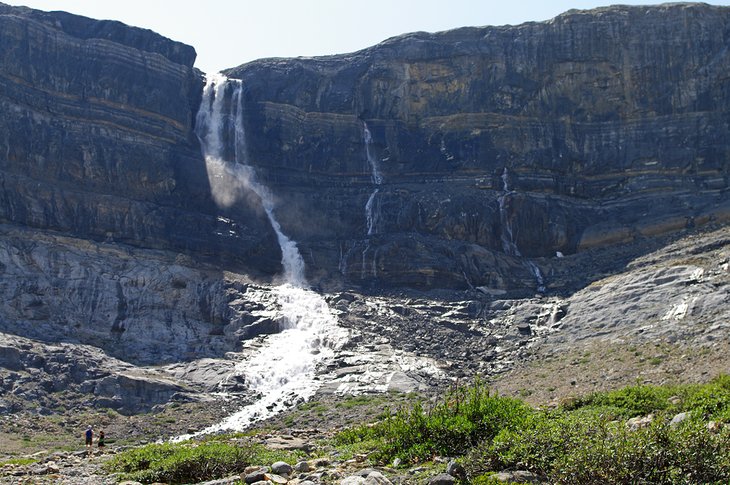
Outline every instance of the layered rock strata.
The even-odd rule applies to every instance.
[[[260,60],[227,72],[245,83],[244,118],[249,161],[276,198],[275,211],[285,233],[299,242],[311,280],[327,288],[367,288],[381,293],[374,297],[344,291],[329,299],[355,337],[326,370],[324,391],[424,388],[443,377],[505,372],[548,333],[556,348],[596,337],[709,341],[727,334],[727,227],[681,246],[677,259],[651,255],[666,242],[658,236],[730,221],[728,92],[730,8],[677,4],[657,7],[619,7],[567,13],[551,21],[511,27],[468,28],[436,34],[412,33],[353,54],[323,58]],[[254,336],[279,330],[277,306],[268,287],[252,283],[249,278],[281,271],[274,233],[255,196],[223,209],[216,206],[193,127],[203,79],[193,68],[194,50],[145,30],[59,13],[47,13],[0,5],[0,385],[7,397],[0,405],[11,412],[20,401],[44,398],[43,409],[53,409],[57,384],[94,397],[94,404],[135,412],[188,392],[230,391],[245,395],[246,383],[229,375]],[[549,296],[532,299],[541,277]]]
[[[523,259],[505,254],[503,243],[506,232],[523,257],[548,258],[664,234],[711,221],[730,221],[728,198],[730,125],[726,122],[730,103],[726,79],[730,64],[726,41],[730,27],[730,9],[699,4],[673,4],[654,7],[612,7],[586,11],[571,11],[546,22],[501,27],[465,28],[435,34],[411,33],[352,54],[317,58],[263,59],[230,70],[227,75],[242,79],[246,87],[246,125],[251,162],[281,200],[280,220],[287,231],[302,244],[311,273],[348,283],[421,287],[452,287],[485,286],[500,289],[535,288],[535,276]],[[382,183],[374,184],[367,150],[378,159]],[[375,231],[369,226],[366,205],[377,211]],[[368,147],[364,138],[365,122],[372,140]]]
[[[219,210],[212,202],[205,166],[192,130],[202,87],[201,74],[194,69],[195,49],[145,30],[110,21],[98,21],[61,12],[43,12],[0,4],[0,131],[0,220],[41,229],[49,229],[84,238],[121,242],[139,246],[170,249],[241,266],[276,272],[278,257],[273,233],[257,211],[238,206],[235,218]]]

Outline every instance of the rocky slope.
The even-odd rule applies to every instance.
[[[412,398],[398,391],[413,389],[414,381],[429,385],[426,359],[410,361],[420,365],[420,378],[403,354],[413,349],[422,356],[430,356],[435,367],[452,376],[469,375],[478,369],[492,376],[490,384],[502,394],[514,394],[537,405],[549,406],[593,390],[617,388],[632,383],[694,383],[708,380],[721,372],[730,373],[729,309],[726,304],[730,290],[730,230],[723,228],[705,232],[687,231],[680,237],[662,240],[661,248],[629,261],[624,270],[597,281],[567,298],[501,299],[474,292],[436,296],[419,293],[376,297],[340,292],[329,299],[341,313],[343,324],[360,333],[322,376],[328,381],[309,404],[265,422],[266,429],[277,431],[253,437],[273,448],[311,449],[342,426],[371,418]],[[85,458],[79,431],[90,421],[105,429],[114,441],[106,452],[113,454],[128,444],[148,441],[197,429],[218,418],[226,410],[209,402],[158,406],[151,415],[125,417],[112,412],[93,413],[87,402],[61,418],[20,411],[0,419],[0,443],[7,454],[30,454],[38,463],[0,466],[0,483],[113,483],[114,479],[99,467],[108,455]],[[364,454],[345,461],[333,454],[332,460],[318,462],[306,478],[317,484],[342,479],[366,467]],[[447,465],[445,459],[435,465],[415,466],[408,469],[380,469],[394,483],[424,483]],[[371,388],[395,390],[387,394],[344,398],[335,391],[343,387],[364,389],[369,375]],[[44,373],[38,358],[25,369],[16,368],[16,374]],[[79,452],[48,452],[43,449],[68,445]],[[58,360],[58,347],[43,356],[50,363]],[[386,361],[401,364],[400,370],[376,367]],[[384,359],[390,348],[403,349]],[[34,399],[42,398],[46,391],[37,390]],[[76,348],[78,358],[88,355]],[[31,344],[24,347],[32,356]]]
[[[728,333],[728,107],[730,8],[680,4],[657,7],[617,7],[564,14],[550,22],[405,35],[353,54],[323,58],[259,60],[227,72],[245,83],[244,117],[250,161],[277,198],[276,214],[285,232],[299,242],[312,281],[323,291],[351,339],[322,371],[322,395],[390,390],[429,392],[460,376],[503,374],[526,360],[553,357],[592,344],[699,346],[712,350]],[[259,337],[280,330],[281,309],[265,279],[281,270],[274,232],[254,197],[226,208],[216,207],[193,127],[203,79],[192,67],[194,50],[148,31],[61,13],[45,13],[0,4],[0,353],[1,412],[76,413],[91,406],[131,413],[152,410],[171,400],[209,402],[217,391],[229,392],[227,409],[254,399],[234,365],[261,346]]]

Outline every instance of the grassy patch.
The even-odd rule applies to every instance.
[[[259,444],[223,441],[219,438],[201,442],[193,442],[154,444],[126,451],[112,458],[105,466],[107,471],[121,473],[121,479],[135,480],[143,483],[164,482],[174,484],[196,482],[220,478],[243,469],[247,466],[269,464],[279,460],[295,462],[302,454],[275,450],[270,450]]]
[[[33,464],[38,462],[38,460],[34,458],[13,458],[4,461],[0,461],[0,467],[7,465],[28,465]]]
[[[666,417],[657,418],[646,428],[631,431],[623,422],[611,420],[599,415],[577,419],[573,412],[539,413],[532,416],[527,426],[518,430],[505,430],[491,441],[486,441],[472,450],[464,462],[470,465],[472,474],[479,474],[485,471],[515,468],[527,469],[548,478],[550,483],[569,484],[614,484],[637,483],[671,484],[688,483],[726,483],[730,476],[730,459],[727,452],[730,446],[730,430],[726,428],[718,433],[711,433],[702,420],[691,420],[676,427],[671,427]]]
[[[488,472],[506,469],[526,469],[546,478],[552,484],[594,484],[654,483],[659,484],[730,483],[730,426],[718,427],[707,426],[709,420],[730,422],[730,376],[722,375],[705,385],[661,386],[636,385],[609,392],[595,393],[570,401],[560,409],[552,411],[532,411],[520,426],[503,428],[493,439],[486,438],[467,453],[463,461],[472,476],[489,484]],[[654,414],[650,425],[637,429],[626,426],[626,418]],[[690,418],[678,424],[670,425],[671,418],[678,412],[689,412]]]
[[[568,408],[573,409],[584,407],[597,407],[610,406],[620,410],[627,417],[645,415],[654,411],[668,409],[671,405],[669,398],[676,394],[676,389],[669,387],[646,385],[636,385],[614,391],[594,393],[584,397],[572,400]]]
[[[311,401],[301,404],[298,408],[299,410],[304,412],[309,411],[319,412],[323,412],[327,410],[327,406],[323,403],[316,401]]]
[[[354,426],[337,434],[334,440],[341,457],[365,453],[376,463],[390,463],[396,457],[402,459],[404,464],[422,463],[438,456],[459,456],[466,467],[472,484],[495,483],[494,472],[507,469],[526,469],[544,478],[547,482],[563,484],[684,483],[730,483],[730,426],[708,426],[709,420],[730,422],[730,377],[723,375],[704,385],[656,386],[639,384],[614,391],[594,393],[567,401],[563,407],[549,411],[533,410],[517,399],[500,397],[492,393],[480,382],[454,390],[439,403],[429,407],[416,403],[401,408],[375,424]],[[654,415],[649,425],[638,429],[627,427],[629,417]],[[689,413],[689,418],[678,424],[670,424],[672,417],[682,411]]]
[[[630,386],[614,391],[593,393],[570,401],[565,407],[569,410],[584,408],[592,408],[611,407],[622,417],[634,417],[660,411],[672,412],[693,411],[699,413],[706,419],[717,419],[730,423],[730,375],[721,375],[704,385],[678,385],[672,386],[640,385]]]
[[[375,395],[370,395],[362,394],[364,395],[349,396],[342,401],[337,402],[335,405],[336,408],[345,409],[350,409],[367,406],[376,406],[381,405],[389,401],[389,396],[381,394]]]

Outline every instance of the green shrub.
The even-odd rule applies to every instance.
[[[557,412],[537,413],[527,418],[522,428],[501,431],[491,442],[486,441],[471,450],[464,461],[470,476],[477,476],[491,470],[512,469],[527,469],[544,477],[551,483],[576,485],[649,483],[660,484],[728,483],[730,477],[730,428],[724,428],[716,434],[708,430],[705,422],[699,419],[690,419],[675,428],[670,427],[668,417],[659,416],[648,427],[633,431],[628,429],[623,421],[612,421],[599,413]]]
[[[585,436],[583,444],[571,450],[556,463],[552,479],[555,483],[576,485],[602,483],[609,485],[637,483],[666,484],[727,483],[730,479],[730,460],[727,453],[730,448],[730,432],[726,429],[716,434],[711,433],[701,420],[691,420],[675,428],[670,427],[667,420],[657,419],[647,428],[631,431],[623,425],[609,424],[602,432]]]
[[[470,458],[466,461],[472,465],[474,472],[507,469],[526,469],[535,473],[546,475],[552,470],[553,462],[564,454],[572,445],[573,440],[585,433],[579,431],[592,421],[574,417],[562,411],[540,412],[528,417],[519,429],[505,428],[490,442],[486,440],[472,450]]]
[[[717,433],[709,432],[706,424],[702,419],[691,419],[672,431],[673,478],[675,483],[682,484],[713,483],[730,483],[730,427],[726,426]]]
[[[264,464],[283,459],[295,459],[289,454],[267,450],[262,445],[229,443],[217,440],[194,442],[154,444],[126,451],[115,456],[105,465],[108,471],[123,473],[122,478],[148,483],[156,482],[177,483],[198,482],[223,477],[253,464]]]
[[[612,484],[648,483],[655,484],[669,483],[669,471],[672,459],[668,435],[668,426],[663,422],[655,421],[651,426],[631,432],[623,423],[611,422],[597,422],[586,428],[579,438],[579,445],[570,447],[563,456],[556,460],[551,478],[555,483],[577,485],[602,483],[607,485]]]
[[[437,455],[453,456],[462,454],[480,441],[491,438],[505,428],[518,426],[531,411],[522,401],[516,399],[501,397],[491,393],[487,387],[477,380],[473,385],[466,387],[459,387],[450,392],[442,402],[427,410],[418,402],[407,408],[402,408],[374,426],[362,426],[343,431],[336,438],[337,444],[346,444],[369,439],[377,439],[380,444],[372,456],[378,461],[388,462],[397,457],[407,462],[416,462],[425,460]]]
[[[726,388],[714,383],[709,383],[698,390],[688,397],[685,407],[689,410],[695,412],[708,419],[717,419],[725,421],[730,421],[730,389]]]
[[[581,407],[609,406],[622,411],[623,416],[630,417],[644,415],[661,410],[672,408],[669,398],[677,393],[677,389],[670,386],[636,385],[613,391],[593,393],[585,397],[574,400],[567,408],[572,409],[577,409]]]
[[[710,384],[726,390],[730,390],[730,374],[720,374],[711,381],[710,380]]]

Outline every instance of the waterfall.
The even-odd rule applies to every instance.
[[[380,211],[380,204],[377,199],[377,195],[379,192],[379,188],[376,188],[371,194],[368,199],[365,208],[367,227],[367,235],[369,236],[374,235],[379,221]]]
[[[512,225],[506,206],[506,202],[507,198],[510,193],[509,186],[508,169],[505,167],[501,176],[503,192],[497,199],[499,205],[500,219],[502,230],[500,238],[502,243],[503,251],[507,254],[513,256],[521,257],[521,254],[514,240]]]
[[[367,161],[370,167],[372,180],[375,185],[378,186],[382,184],[383,178],[380,169],[379,162],[372,152],[371,147],[373,142],[371,133],[366,123],[363,120],[363,136],[366,152]]]
[[[546,290],[544,279],[540,269],[535,263],[530,260],[526,260],[526,262],[536,280],[537,286],[536,291],[543,294]]]
[[[379,161],[374,154],[372,150],[373,139],[366,122],[363,121],[363,143],[365,147],[366,158],[371,174],[371,179],[375,187],[368,199],[365,206],[365,215],[367,226],[367,236],[371,236],[378,233],[378,228],[381,217],[381,208],[378,196],[383,177],[380,168]],[[367,268],[367,255],[370,249],[370,239],[366,240],[366,246],[362,253],[361,278],[365,279],[368,273]],[[377,253],[373,250],[373,257],[370,269],[370,273],[372,277],[377,277],[377,266],[376,259]]]
[[[499,207],[500,219],[502,230],[500,237],[504,253],[512,256],[523,257],[515,242],[513,233],[512,222],[509,216],[506,205],[507,198],[512,192],[509,187],[509,173],[506,166],[501,174],[502,188],[502,193],[497,199]],[[546,290],[544,278],[538,266],[530,260],[526,258],[525,262],[528,267],[535,278],[537,285],[537,291],[542,293]]]
[[[365,211],[367,226],[367,235],[369,236],[377,233],[379,218],[380,220],[380,204],[377,198],[379,191],[379,186],[383,183],[383,178],[380,169],[379,162],[372,151],[372,136],[366,123],[363,120],[363,142],[365,147],[366,157],[371,173],[371,179],[375,187],[368,200],[365,207]]]
[[[213,195],[220,206],[230,206],[241,198],[255,196],[263,207],[281,248],[284,283],[274,289],[280,308],[279,325],[281,332],[267,337],[253,356],[236,366],[236,373],[243,376],[251,392],[258,396],[257,401],[198,434],[204,434],[222,430],[240,430],[255,422],[273,415],[312,396],[319,387],[314,375],[318,365],[334,357],[334,351],[346,340],[346,331],[340,327],[321,295],[309,290],[304,272],[305,266],[296,243],[285,234],[275,215],[275,200],[270,190],[256,179],[255,172],[249,163],[243,119],[243,84],[237,80],[229,80],[221,75],[213,75],[207,82],[199,112],[196,119],[196,133],[200,140]]]

